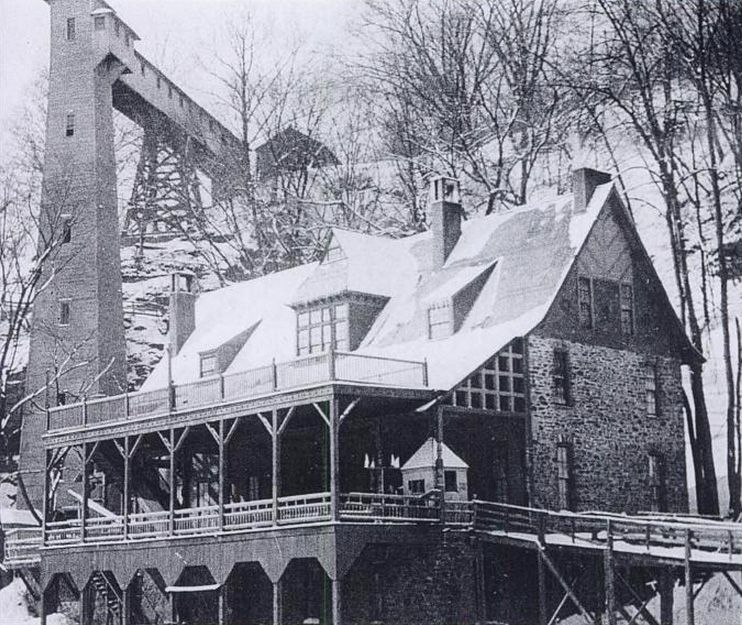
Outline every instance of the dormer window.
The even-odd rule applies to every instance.
[[[217,373],[217,366],[218,366],[216,353],[202,354],[200,358],[200,377],[203,378]]]
[[[339,303],[318,306],[297,312],[297,352],[299,356],[327,351],[333,346],[336,351],[348,351],[350,347],[348,303]]]
[[[428,310],[428,338],[432,340],[444,338],[450,336],[452,332],[452,308],[449,303],[445,303],[431,306]]]
[[[74,41],[76,38],[76,22],[75,18],[68,18],[66,24],[66,39],[69,41]]]
[[[344,259],[345,255],[340,245],[337,240],[333,238],[333,239],[326,251],[323,261],[325,263],[329,263]]]
[[[102,31],[106,29],[106,21],[105,16],[96,16],[94,19],[94,27],[95,31]]]

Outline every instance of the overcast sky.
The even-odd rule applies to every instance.
[[[138,33],[142,40],[137,43],[137,48],[174,79],[197,100],[208,107],[209,99],[205,92],[205,69],[198,59],[206,59],[219,49],[224,26],[239,19],[249,11],[276,42],[298,37],[307,44],[305,48],[328,53],[333,47],[351,45],[353,40],[348,33],[361,11],[361,0],[109,0],[118,15]],[[17,114],[32,83],[43,69],[49,65],[49,6],[42,0],[0,0],[0,160],[8,150],[7,128]]]

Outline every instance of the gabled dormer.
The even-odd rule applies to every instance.
[[[219,345],[199,352],[199,377],[203,378],[224,373],[232,363],[255,329],[258,323],[233,336]]]

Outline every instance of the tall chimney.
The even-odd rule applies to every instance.
[[[574,212],[577,213],[585,211],[597,186],[611,182],[612,178],[611,174],[589,168],[580,168],[573,171],[573,178],[572,178],[574,198]]]
[[[186,271],[176,271],[171,274],[170,279],[169,312],[169,338],[173,356],[177,354],[195,328],[195,304],[196,300],[195,285],[195,275]]]
[[[452,178],[440,176],[431,180],[429,211],[433,236],[432,256],[434,270],[442,267],[460,237],[463,212],[460,199],[459,182]]]

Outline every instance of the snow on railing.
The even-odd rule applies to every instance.
[[[190,383],[157,390],[86,400],[79,403],[51,407],[47,413],[47,430],[54,431],[146,416],[152,416],[262,395],[269,393],[333,381],[403,387],[427,387],[427,366],[425,362],[387,358],[343,352],[327,352],[228,375],[219,375]]]

